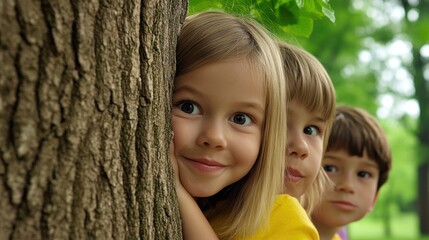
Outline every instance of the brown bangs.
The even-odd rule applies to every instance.
[[[365,144],[366,134],[358,124],[356,124],[356,119],[346,118],[341,112],[335,117],[334,124],[335,124],[331,132],[327,151],[334,150],[343,150],[347,151],[350,155],[362,157],[366,148]]]
[[[366,151],[368,157],[376,162],[379,168],[380,174],[378,187],[380,187],[387,179],[388,172],[391,166],[391,154],[387,139],[383,131],[374,118],[365,112],[357,109],[353,109],[343,106],[341,107],[337,107],[337,111],[327,148],[327,151],[345,150],[349,155],[362,157]]]

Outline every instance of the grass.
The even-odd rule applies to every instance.
[[[429,236],[424,237],[420,237],[418,231],[418,220],[416,214],[404,214],[391,219],[391,229],[392,233],[391,236],[386,236],[384,232],[384,225],[381,219],[377,219],[369,216],[359,221],[348,226],[349,240],[429,240]]]

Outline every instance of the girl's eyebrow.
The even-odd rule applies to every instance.
[[[201,95],[205,95],[196,88],[192,88],[194,87],[186,85],[184,86],[174,87],[173,89],[173,93],[175,93],[179,91],[188,91],[194,94]]]
[[[240,103],[241,107],[248,109],[250,108],[255,110],[255,111],[263,113],[265,112],[264,107],[264,106],[260,104],[255,102],[249,102],[251,101],[247,102]]]
[[[255,101],[242,101],[238,103],[240,107],[246,108],[246,109],[250,108],[263,113],[265,112],[265,106]],[[182,91],[187,92],[191,92],[189,93],[197,95],[200,97],[204,97],[204,93],[200,91],[199,90],[198,88],[194,88],[191,86],[186,85],[184,86],[180,86],[177,88],[173,89],[173,93],[182,92]]]

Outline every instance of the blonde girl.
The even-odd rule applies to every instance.
[[[224,239],[237,239],[249,236],[268,223],[269,215],[276,197],[282,190],[285,164],[286,125],[286,89],[281,56],[277,45],[270,34],[253,20],[219,12],[203,12],[187,18],[180,33],[177,48],[177,66],[173,98],[173,113],[172,124],[174,135],[174,144],[171,157],[176,164],[176,183],[185,239],[210,239],[210,237]],[[208,219],[210,226],[205,225]]]

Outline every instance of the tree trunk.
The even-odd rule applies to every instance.
[[[429,184],[429,164],[427,163],[423,163],[425,164],[420,165],[418,170],[418,189],[419,193],[418,197],[419,207],[418,209],[419,213],[418,212],[419,218],[419,225],[420,233],[423,235],[429,235],[429,205],[428,207],[429,200],[429,196],[427,188],[428,188]]]
[[[175,49],[177,36],[187,10],[186,0],[75,1],[55,0],[0,0],[0,197],[0,239],[181,239],[181,226],[174,187],[173,175],[168,156],[168,147],[171,136],[170,125],[170,104],[175,65]]]
[[[418,203],[419,227],[421,235],[429,235],[429,158],[429,87],[428,83],[424,78],[424,68],[425,64],[421,55],[420,54],[420,50],[421,46],[417,46],[413,45],[412,53],[413,51],[414,86],[416,91],[415,95],[420,107],[420,113],[419,117],[417,137],[419,141],[419,150],[420,162],[418,168]]]
[[[424,60],[420,53],[420,49],[426,44],[426,39],[422,40],[417,37],[415,39],[411,37],[412,45],[412,51],[413,57],[412,66],[410,66],[410,72],[412,73],[415,92],[415,99],[418,101],[420,112],[418,120],[417,134],[419,155],[418,178],[418,205],[419,227],[420,233],[423,235],[429,235],[429,164],[429,84],[424,75],[424,69],[428,62],[427,60]],[[422,14],[421,18],[427,17],[425,11],[429,6],[429,1],[421,1],[416,7],[418,12]],[[415,34],[419,32],[419,26],[405,18],[407,31],[414,33],[414,36],[419,36]],[[401,0],[401,3],[404,8],[406,15],[411,8],[409,1]],[[421,33],[426,33],[424,29]]]

